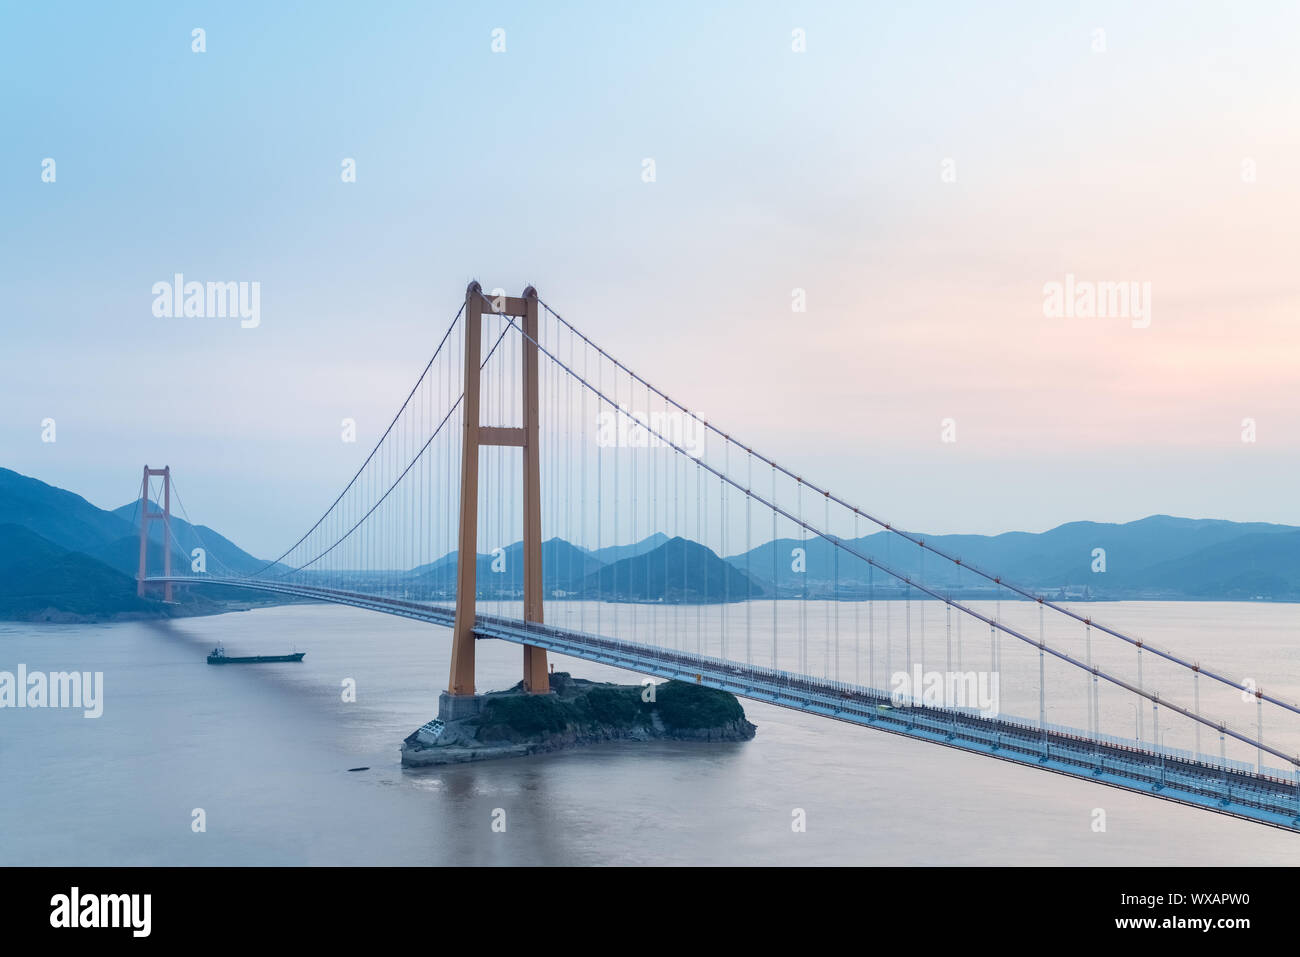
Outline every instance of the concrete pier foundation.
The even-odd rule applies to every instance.
[[[439,698],[438,718],[444,722],[449,722],[471,717],[478,716],[481,707],[482,696],[477,694],[463,695],[453,695],[445,691],[440,693]]]

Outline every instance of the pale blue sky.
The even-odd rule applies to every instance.
[[[933,532],[1035,530],[1076,519],[1124,521],[1154,512],[1300,523],[1297,294],[1300,74],[1293,48],[1300,17],[1295,3],[749,4],[302,4],[5,4],[0,35],[4,313],[0,374],[0,464],[74,490],[109,508],[132,498],[142,463],[171,464],[191,513],[259,554],[279,554],[333,498],[406,393],[472,278],[516,292],[527,283],[627,363],[757,447],[904,525]],[[1043,318],[1041,286],[1065,275],[1154,283],[1154,323]],[[261,325],[153,317],[151,286],[179,271],[191,279],[261,282]],[[359,420],[358,445],[338,441],[341,418]],[[939,443],[942,418],[958,421],[958,443]],[[791,313],[791,288],[807,289],[808,313]],[[1239,441],[1244,416],[1258,420],[1258,443]],[[58,442],[40,442],[42,418],[57,419]],[[343,158],[356,158],[357,183],[339,181]],[[207,53],[191,53],[192,28],[206,29]],[[807,53],[791,52],[792,29],[807,30]],[[40,182],[43,158],[56,159],[57,182]],[[657,183],[641,182],[644,157],[656,159]],[[491,52],[491,30],[506,30],[506,53]],[[951,157],[958,181],[939,177]]]

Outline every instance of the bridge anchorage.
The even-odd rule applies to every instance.
[[[693,412],[601,348],[527,287],[520,296],[489,295],[472,282],[437,348],[393,420],[341,493],[301,538],[274,560],[232,571],[208,550],[205,570],[173,575],[167,548],[161,576],[147,573],[148,527],[162,521],[164,537],[172,538],[170,469],[144,469],[139,588],[201,582],[341,604],[440,626],[451,631],[450,668],[434,719],[412,735],[427,746],[453,721],[479,714],[475,642],[492,638],[521,646],[523,692],[540,696],[553,690],[547,656],[561,655],[660,679],[676,679],[811,715],[1300,832],[1300,705],[1263,690],[1257,682],[1179,655],[1012,581],[839,497]],[[162,508],[149,507],[149,480],[160,477]],[[931,697],[930,675],[952,679]]]

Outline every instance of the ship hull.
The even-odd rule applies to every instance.
[[[306,652],[283,655],[234,657],[209,655],[206,660],[210,664],[238,664],[284,662],[302,662]]]

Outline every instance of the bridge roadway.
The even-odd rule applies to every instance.
[[[972,710],[915,705],[894,707],[888,693],[865,687],[768,668],[496,616],[477,615],[475,636],[529,644],[562,654],[661,678],[691,681],[751,699],[1005,760],[1300,832],[1300,782],[1091,737],[1087,733],[1053,727],[1041,728],[1033,721],[1005,716],[985,717]],[[363,608],[449,627],[455,622],[453,608],[349,591],[263,580],[178,577],[151,577],[147,581],[243,587]]]

